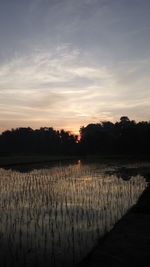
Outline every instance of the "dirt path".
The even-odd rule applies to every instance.
[[[115,226],[99,243],[97,246],[79,266],[85,267],[93,267],[97,266],[104,267],[111,267],[109,266],[118,267],[138,267],[150,267],[150,185],[144,192],[137,203]]]

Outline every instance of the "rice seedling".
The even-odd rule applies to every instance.
[[[32,171],[27,173],[21,173],[16,171],[0,169],[0,242],[1,246],[0,259],[0,266],[59,266],[75,266],[92,248],[96,244],[97,240],[113,227],[116,221],[120,219],[127,210],[135,203],[146,186],[144,177],[137,175],[132,177],[129,181],[125,181],[115,175],[106,175],[105,172],[106,167],[101,167],[95,164],[83,165],[80,163],[66,166],[61,165],[53,167],[50,169],[46,168]]]

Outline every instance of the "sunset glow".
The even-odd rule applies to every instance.
[[[0,45],[0,126],[0,131],[18,127],[32,127],[33,129],[45,126],[68,130],[78,134],[80,126],[105,120],[115,121],[125,114],[130,118],[138,121],[143,120],[149,120],[150,91],[149,86],[150,52],[149,48],[150,36],[150,19],[149,14],[150,2],[146,0],[141,1],[137,0],[129,1],[120,0],[116,1],[105,0],[50,0],[32,0],[28,1],[10,0],[1,1],[0,14],[0,29],[2,39]]]

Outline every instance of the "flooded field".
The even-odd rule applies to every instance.
[[[146,187],[146,182],[144,176],[138,173],[135,167],[126,169],[125,167],[109,166],[102,164],[94,163],[86,164],[79,161],[74,163],[63,164],[59,163],[54,166],[34,167],[25,170],[21,168],[19,170],[5,169],[0,168],[0,266],[38,266],[57,266],[76,266],[88,253],[96,244],[97,240],[110,230],[113,226],[138,199],[140,195]]]

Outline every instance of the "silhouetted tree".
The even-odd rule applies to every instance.
[[[130,120],[127,116],[122,116],[119,122],[114,123],[107,121],[97,124],[90,124],[85,127],[80,127],[81,141],[81,149],[84,153],[88,154],[93,153],[121,153],[125,154],[134,153],[148,153],[150,149],[150,122],[141,122],[137,124],[134,120]]]
[[[42,127],[39,129],[34,130],[28,127],[29,128],[18,128],[3,132],[0,136],[0,153],[2,154],[19,153],[40,153],[57,154],[61,153],[65,154],[69,153],[72,154],[77,152],[76,145],[77,147],[77,136],[63,130],[59,131],[54,130],[52,127]]]
[[[22,153],[35,153],[62,154],[69,154],[67,155],[80,154],[84,155],[87,154],[97,154],[120,153],[124,154],[135,153],[149,153],[150,149],[150,122],[144,121],[137,123],[133,120],[131,120],[126,116],[122,116],[118,122],[114,123],[108,121],[104,121],[100,123],[92,123],[87,125],[80,128],[80,141],[78,141],[78,136],[74,135],[68,131],[62,130],[55,130],[51,127],[42,127],[39,129],[34,130],[30,127],[26,128],[23,127],[5,131],[0,135],[0,155]]]

